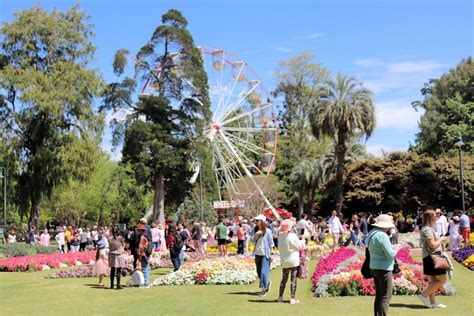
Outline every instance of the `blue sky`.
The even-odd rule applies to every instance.
[[[368,150],[378,155],[382,147],[388,151],[408,149],[409,142],[414,142],[420,112],[413,111],[410,102],[422,99],[419,91],[430,78],[435,78],[455,66],[463,58],[473,55],[474,49],[473,1],[416,1],[289,1],[268,0],[240,1],[211,1],[199,0],[178,1],[86,0],[81,2],[81,6],[91,17],[96,35],[94,41],[98,48],[93,65],[100,69],[106,81],[114,80],[111,65],[115,49],[126,48],[134,53],[147,41],[160,21],[161,14],[172,8],[179,9],[188,20],[190,30],[197,44],[219,47],[234,52],[251,65],[261,78],[268,89],[272,90],[275,86],[274,73],[280,60],[289,58],[306,49],[317,55],[317,60],[331,71],[355,76],[375,93],[377,120],[376,131],[367,143]],[[0,4],[0,21],[11,21],[13,12],[25,9],[37,3],[49,10],[53,8],[66,9],[76,1],[48,1],[2,0]],[[110,150],[110,131],[105,134],[103,148]]]

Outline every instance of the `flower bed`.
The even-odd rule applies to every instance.
[[[362,250],[355,251],[351,253],[346,248],[342,248],[321,261],[316,268],[313,278],[313,289],[315,296],[321,297],[340,296],[354,296],[375,295],[374,279],[365,279],[360,272],[365,256]],[[422,263],[414,261],[410,255],[408,246],[401,249],[397,255],[397,259],[401,270],[399,274],[393,276],[393,295],[412,295],[421,293],[428,282],[422,272]],[[448,281],[444,289],[440,289],[438,293],[448,295],[454,294],[454,290]]]
[[[257,279],[257,274],[255,270],[255,264],[254,259],[239,257],[230,257],[224,258],[220,257],[218,258],[209,258],[194,262],[186,262],[181,266],[179,271],[170,273],[155,280],[152,285],[156,286],[161,285],[184,285],[207,284],[249,284],[253,282]],[[271,270],[280,265],[279,257],[275,257],[271,264]]]
[[[77,264],[88,264],[95,259],[95,251],[88,251],[84,252],[78,252],[47,254],[42,254],[31,256],[26,256],[16,257],[0,260],[0,271],[38,271],[53,268],[57,268],[67,266],[73,266]]]
[[[452,255],[454,259],[465,266],[471,270],[474,270],[474,248],[469,248],[467,249],[461,249],[453,251]]]

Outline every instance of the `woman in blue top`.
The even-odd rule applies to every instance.
[[[371,273],[374,278],[376,293],[374,304],[374,315],[378,316],[387,315],[392,293],[392,272],[394,265],[394,259],[396,255],[396,251],[392,247],[387,233],[390,229],[395,227],[392,221],[392,217],[383,213],[376,218],[376,223],[373,224],[374,228],[368,233],[368,245],[370,256],[370,269]]]
[[[255,219],[258,230],[253,237],[253,241],[255,245],[254,250],[255,260],[257,272],[258,276],[260,280],[260,286],[261,291],[259,295],[263,297],[270,289],[271,283],[269,280],[270,262],[271,252],[274,245],[272,235],[271,229],[268,228],[266,224],[266,217],[260,213]]]

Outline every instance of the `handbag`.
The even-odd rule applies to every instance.
[[[366,257],[361,268],[361,273],[365,279],[371,279],[373,278],[370,271],[370,258],[369,245],[372,237],[375,236],[376,233],[375,233],[369,238],[365,252],[365,255]]]
[[[440,253],[435,253],[431,254],[431,259],[432,257],[434,269],[449,270],[450,268],[450,266],[446,257],[445,257]]]

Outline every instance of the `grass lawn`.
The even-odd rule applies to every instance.
[[[0,315],[115,315],[119,314],[154,315],[253,315],[257,313],[263,315],[372,315],[373,297],[347,297],[316,299],[311,297],[311,279],[299,280],[297,294],[301,302],[298,306],[276,302],[281,274],[281,268],[271,271],[272,288],[267,297],[261,298],[256,295],[257,284],[238,286],[173,286],[144,289],[133,288],[120,291],[95,288],[97,278],[63,279],[44,279],[53,271],[0,273]],[[468,270],[456,263],[453,283],[459,292],[456,296],[439,298],[440,302],[449,306],[446,310],[430,310],[423,307],[416,296],[394,296],[389,311],[390,315],[472,315],[474,310],[474,272]],[[158,276],[168,273],[170,269],[153,270],[152,281]],[[310,272],[314,271],[315,261],[310,263]],[[289,298],[289,283],[286,290],[286,298]]]

